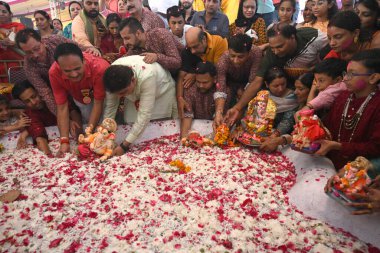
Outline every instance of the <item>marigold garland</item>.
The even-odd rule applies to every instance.
[[[225,124],[221,124],[216,130],[216,131],[215,135],[214,140],[217,144],[218,145],[225,145],[228,141],[230,135],[230,131],[227,125]]]
[[[191,167],[189,166],[187,166],[180,160],[177,159],[172,161],[168,164],[171,166],[177,167],[179,169],[179,173],[187,173],[191,171]]]

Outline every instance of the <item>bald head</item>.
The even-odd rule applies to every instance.
[[[186,43],[187,48],[191,51],[191,53],[198,56],[202,56],[206,52],[207,46],[207,37],[205,32],[201,29],[197,27],[193,27],[189,29],[188,29],[185,35]]]

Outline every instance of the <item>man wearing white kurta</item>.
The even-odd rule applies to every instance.
[[[133,123],[133,126],[124,141],[114,151],[114,155],[122,155],[129,149],[129,145],[135,141],[145,129],[150,120],[173,118],[177,118],[178,114],[175,93],[175,82],[171,76],[170,72],[161,67],[159,63],[148,64],[143,61],[144,57],[136,55],[121,58],[115,61],[104,74],[104,82],[106,91],[104,118],[114,118],[119,106],[120,98],[124,97],[124,121],[128,123]]]

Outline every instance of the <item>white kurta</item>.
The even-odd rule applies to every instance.
[[[168,118],[177,118],[178,114],[175,96],[175,83],[169,72],[161,67],[159,63],[147,64],[145,63],[142,56],[135,55],[121,58],[115,61],[112,65],[123,65],[131,67],[137,80],[136,86],[132,94],[129,95],[125,98],[124,121],[128,123],[134,123],[132,128],[125,140],[130,143],[133,143],[145,129],[150,120]],[[106,93],[104,118],[115,118],[116,113],[119,105],[119,98],[116,94]],[[137,111],[135,102],[139,100],[139,107]]]

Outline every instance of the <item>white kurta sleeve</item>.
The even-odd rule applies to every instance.
[[[137,111],[137,118],[125,140],[130,143],[133,143],[140,135],[145,129],[147,125],[150,121],[152,116],[153,109],[155,104],[156,88],[156,84],[157,86],[154,75],[143,81],[140,85],[141,89],[139,90],[141,91],[140,96],[139,107]]]
[[[118,96],[109,92],[106,92],[105,102],[104,109],[104,113],[103,118],[110,118],[115,119],[120,100]]]

